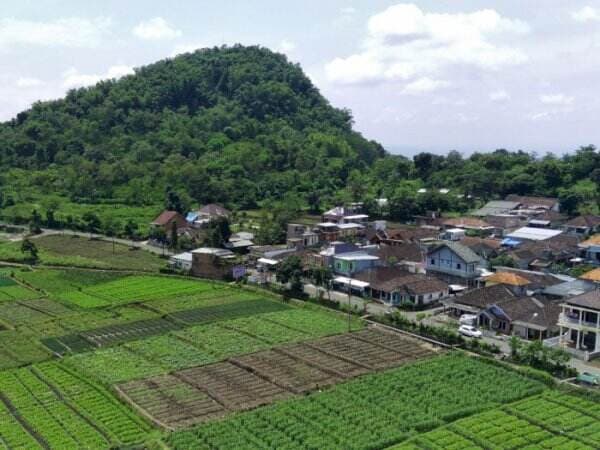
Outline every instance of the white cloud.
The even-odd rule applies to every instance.
[[[38,87],[44,85],[43,81],[36,78],[30,77],[21,77],[17,79],[16,83],[15,83],[17,87],[22,88],[27,88]]]
[[[124,65],[116,65],[109,68],[105,74],[83,74],[73,67],[63,73],[63,80],[62,87],[69,89],[90,86],[95,84],[104,79],[117,79],[127,75],[133,74],[134,72],[132,67]]]
[[[489,99],[492,101],[496,102],[500,102],[505,101],[510,99],[510,94],[504,90],[496,90],[498,91],[494,91],[489,94]]]
[[[585,6],[579,10],[571,12],[572,19],[578,22],[600,21],[600,11],[590,6]]]
[[[0,48],[21,45],[41,46],[48,47],[54,46],[77,47],[84,48],[97,46],[107,34],[112,24],[111,19],[99,17],[94,19],[78,18],[74,17],[58,19],[54,21],[40,22],[8,18],[0,19]]]
[[[540,95],[540,101],[545,104],[549,105],[562,106],[567,106],[572,105],[574,101],[574,97],[570,96],[565,96],[567,95],[561,93],[559,94]]]
[[[289,40],[285,39],[280,42],[280,43],[278,47],[278,51],[282,53],[289,53],[293,52],[296,48],[296,44]]]
[[[407,84],[404,89],[402,93],[411,94],[420,94],[432,92],[449,86],[450,84],[449,82],[442,80],[437,80],[426,77],[424,77]]]
[[[172,27],[163,17],[156,17],[142,22],[133,28],[132,33],[137,37],[144,40],[167,40],[174,39],[182,35],[181,31]]]
[[[494,70],[526,61],[527,57],[521,50],[508,44],[498,43],[503,39],[508,39],[529,32],[529,26],[523,21],[505,18],[493,10],[482,10],[470,13],[441,14],[424,12],[414,4],[397,4],[371,17],[368,22],[368,33],[359,52],[348,57],[335,59],[325,66],[326,75],[330,81],[341,83],[352,83],[394,81],[404,81],[417,78],[438,76],[450,67],[459,65],[474,67],[483,70]]]

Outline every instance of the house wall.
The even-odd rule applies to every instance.
[[[198,253],[193,253],[192,268],[192,273],[194,276],[213,279],[221,279],[228,278],[231,274],[232,267],[231,263],[226,260],[210,254]]]
[[[473,278],[477,276],[474,263],[467,263],[447,247],[444,247],[434,252],[430,252],[427,256],[427,270],[443,273],[457,277],[466,278]]]
[[[344,260],[334,257],[333,268],[334,272],[338,274],[347,275],[360,272],[376,266],[377,260],[366,260],[350,261]]]

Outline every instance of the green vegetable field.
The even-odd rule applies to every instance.
[[[443,349],[353,318],[348,331],[347,316],[309,304],[284,302],[268,294],[212,281],[137,273],[75,269],[1,269],[0,274],[0,448],[90,449],[131,448],[212,449],[470,449],[600,449],[600,401],[554,388],[501,365]]]

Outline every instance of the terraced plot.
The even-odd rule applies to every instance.
[[[207,411],[198,410],[195,401],[190,410],[181,410],[181,417],[185,417],[185,423],[199,423],[227,413],[254,408],[293,394],[305,394],[376,369],[356,362],[352,355],[338,356],[317,350],[320,342],[330,342],[333,338],[346,343],[346,336],[342,335],[290,346],[283,346],[231,358],[227,361],[171,373],[179,381],[181,390],[188,392],[192,388],[201,393],[200,400],[205,401],[204,394],[222,406],[223,410],[215,411],[211,406]],[[156,377],[142,381],[122,384],[117,388],[135,403],[136,408],[146,411],[151,416],[157,398],[170,396],[169,392],[139,395],[140,385],[144,392],[154,385],[160,392],[165,377]],[[363,340],[369,337],[391,344],[421,346],[418,342],[406,338],[398,334],[375,330],[366,330],[352,333],[357,344],[367,344]],[[153,420],[157,423],[162,423],[168,428],[180,427],[179,418],[172,420],[162,414]],[[386,368],[415,358],[411,355],[406,358],[400,353],[395,353],[395,358],[388,357]],[[372,344],[388,355],[395,351]],[[422,356],[434,354],[423,347]],[[173,385],[174,380],[170,379],[169,390],[176,389]],[[358,355],[365,350],[358,347],[354,350]]]
[[[225,448],[258,449],[368,449],[385,448],[410,438],[415,430],[426,431],[468,415],[493,407],[502,402],[512,401],[541,392],[544,388],[542,384],[496,366],[460,355],[453,354],[429,359],[385,372],[367,375],[321,392],[301,397],[296,397],[261,408],[199,425],[189,430],[172,433],[168,438],[168,444],[175,449],[206,449]]]
[[[0,442],[11,442],[31,448],[104,448],[117,444],[135,443],[141,441],[149,429],[148,425],[132,415],[113,399],[108,392],[99,387],[81,379],[53,363],[47,363],[39,366],[0,372],[0,383],[2,390],[0,397],[0,413],[12,426],[8,430],[4,425],[0,425]]]
[[[36,298],[40,297],[40,294],[27,288],[20,285],[10,278],[0,274],[0,302],[5,301],[24,300],[29,299]]]

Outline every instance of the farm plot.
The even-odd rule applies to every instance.
[[[220,417],[227,412],[224,407],[204,393],[170,375],[164,375],[147,380],[133,381],[127,383],[115,389],[128,401],[138,406],[143,413],[151,416],[153,420],[158,426],[171,429],[187,427],[204,421]]]
[[[343,378],[331,372],[317,366],[295,358],[289,354],[274,349],[234,358],[229,360],[234,364],[260,376],[260,377],[269,381],[295,394],[301,394],[315,390],[339,382]]]
[[[237,301],[232,303],[217,304],[209,306],[174,312],[169,315],[172,319],[191,325],[198,324],[207,323],[267,313],[277,311],[289,310],[290,307],[280,302],[257,298]]]
[[[211,288],[203,292],[190,295],[154,300],[142,303],[145,306],[153,309],[162,314],[167,314],[184,310],[191,310],[196,308],[217,305],[222,305],[230,303],[236,303],[245,300],[252,300],[257,298],[257,294],[252,292],[248,292],[222,284],[215,282],[211,284]]]
[[[25,287],[20,285],[12,279],[4,276],[0,273],[0,302],[4,301],[25,300],[39,297],[39,294]]]
[[[0,331],[0,369],[12,368],[45,360],[52,356],[48,352],[38,341],[37,335],[25,332],[20,332],[12,330]]]
[[[83,308],[92,308],[102,306],[110,306],[173,297],[181,295],[189,295],[203,292],[212,288],[210,283],[201,281],[167,277],[149,276],[129,276],[84,288],[80,291],[72,291],[61,294],[61,299],[74,303]]]
[[[277,400],[279,395],[272,396],[273,389],[285,391],[286,395],[307,393],[337,383],[348,378],[366,373],[373,369],[353,362],[352,357],[340,357],[319,351],[309,343],[274,348],[232,358],[227,361],[172,373],[182,384],[181,388],[187,390],[191,386],[213,398],[229,412],[248,409]],[[373,338],[400,345],[411,343],[418,348],[419,344],[400,335],[380,336],[389,333],[376,330],[367,335]],[[212,419],[212,414],[201,413],[196,418],[193,411],[182,411],[187,422],[200,422]],[[147,409],[139,395],[128,395],[128,389],[132,386],[139,387],[139,383],[122,385],[119,389],[129,398],[137,397],[136,406],[143,411]],[[164,423],[167,428],[174,428],[181,425],[162,416],[154,421]],[[219,383],[227,385],[232,392],[226,395],[222,392]],[[145,380],[145,387],[154,385],[153,379]],[[159,391],[162,377],[157,377]],[[173,352],[170,357],[176,358],[179,353]],[[404,361],[410,361],[414,358],[408,355]],[[402,359],[395,359],[394,363],[398,365]],[[240,400],[231,400],[228,395],[238,398]],[[155,398],[161,395],[157,393],[150,397]],[[162,363],[170,361],[161,358]],[[341,340],[346,336],[337,336]],[[356,348],[357,354],[362,351]],[[177,343],[172,346],[177,349]]]
[[[14,273],[16,277],[29,285],[48,293],[52,298],[60,298],[61,294],[67,293],[74,290],[79,291],[88,287],[122,278],[126,275],[112,272],[77,270],[72,269],[66,270],[42,269],[38,269],[33,271],[19,271]]]
[[[19,423],[19,427],[9,432],[6,437],[0,434],[0,442],[16,438],[24,441],[29,434],[29,443],[48,448],[105,448],[112,444],[131,443],[141,440],[149,427],[129,413],[98,386],[93,385],[76,377],[52,363],[40,366],[0,372],[0,382],[2,386],[1,403]]]
[[[483,413],[459,420],[445,427],[421,435],[404,444],[394,447],[395,450],[442,448],[457,449],[483,449],[492,448],[500,450],[508,450],[524,448],[533,449],[561,449],[588,450],[600,448],[600,403],[590,401],[579,397],[556,391],[545,391],[540,395],[532,397]]]
[[[425,431],[470,414],[492,408],[501,403],[515,400],[541,392],[544,388],[542,384],[500,367],[460,355],[452,354],[429,359],[385,372],[368,375],[301,398],[297,397],[268,406],[197,426],[189,430],[175,432],[169,436],[169,445],[175,449],[249,448],[272,449],[298,449],[313,448],[348,449],[384,448],[400,442],[411,436],[415,429]]]
[[[141,339],[147,337],[165,333],[181,328],[177,324],[161,318],[157,318],[121,324],[118,324],[79,333],[83,338],[93,343],[98,347],[106,347],[132,340]]]

